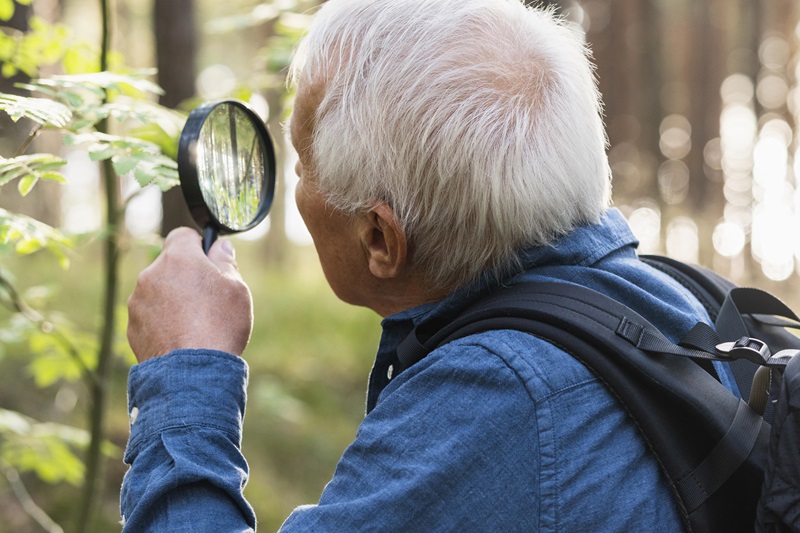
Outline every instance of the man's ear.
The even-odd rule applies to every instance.
[[[372,275],[381,279],[396,278],[405,269],[408,251],[408,245],[405,233],[397,220],[391,207],[386,202],[379,202],[368,211],[360,232],[360,236],[366,252],[369,269]]]

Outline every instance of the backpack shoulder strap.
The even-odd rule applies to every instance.
[[[707,531],[713,523],[716,530],[740,531],[743,524],[753,524],[762,475],[762,464],[768,441],[769,427],[763,419],[692,361],[690,357],[717,358],[712,354],[674,345],[643,318],[625,306],[606,296],[586,288],[566,283],[528,283],[505,288],[495,292],[447,324],[431,323],[422,325],[404,340],[398,348],[398,359],[408,367],[437,347],[459,338],[488,330],[509,329],[530,333],[556,346],[582,363],[601,379],[631,416],[657,459],[675,494],[687,528],[691,531]],[[655,348],[646,353],[640,346]]]
[[[800,531],[800,515],[797,511],[800,507],[800,471],[797,467],[800,447],[800,357],[794,357],[788,364],[784,372],[783,383],[776,406],[772,427],[770,447],[761,498],[758,506],[756,531],[760,533],[788,533]]]
[[[685,288],[702,304],[715,326],[718,337],[725,341],[734,341],[744,336],[757,338],[776,350],[798,349],[798,338],[788,332],[785,328],[800,328],[800,320],[790,309],[772,295],[757,289],[741,288],[712,270],[659,255],[641,255],[640,260],[666,274]],[[767,381],[766,386],[759,380],[768,375],[759,370],[759,363],[743,358],[730,362],[730,367],[742,397],[753,405],[762,403],[766,419],[771,420],[774,402],[767,402],[767,398],[778,398],[780,380]]]

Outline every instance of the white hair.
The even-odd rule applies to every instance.
[[[292,81],[311,80],[323,83],[324,95],[316,112],[312,152],[322,194],[331,205],[350,214],[385,200],[392,208],[410,240],[413,265],[424,273],[432,288],[451,289],[473,280],[489,269],[504,273],[519,267],[519,253],[527,247],[547,244],[579,225],[598,221],[610,202],[610,180],[600,98],[588,52],[579,31],[557,19],[551,11],[525,7],[519,0],[329,0],[318,13],[292,64]]]

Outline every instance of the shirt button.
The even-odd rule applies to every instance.
[[[387,370],[387,379],[390,380],[392,379],[393,375],[393,365],[389,365],[388,369]]]
[[[131,410],[129,416],[130,425],[132,426],[135,423],[139,413],[138,407],[134,406]]]

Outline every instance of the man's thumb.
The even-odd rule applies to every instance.
[[[239,275],[235,257],[235,250],[232,242],[228,239],[224,238],[220,238],[213,244],[208,253],[208,258],[224,273],[235,273],[238,278]]]

